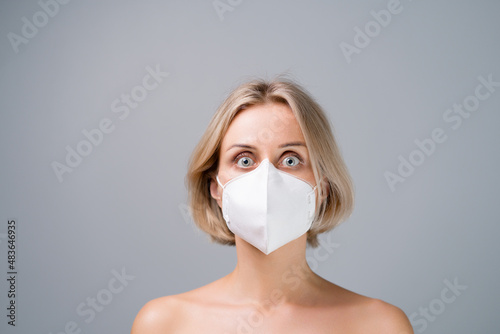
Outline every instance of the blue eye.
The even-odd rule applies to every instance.
[[[237,162],[238,166],[243,167],[249,167],[254,164],[254,162],[251,158],[247,157],[241,157]]]
[[[297,166],[300,162],[300,160],[298,157],[294,156],[288,156],[284,159],[283,160],[283,164],[288,167],[293,167]]]

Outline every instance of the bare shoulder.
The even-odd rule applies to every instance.
[[[132,326],[131,334],[163,334],[175,330],[176,323],[182,311],[179,307],[181,303],[179,299],[176,295],[171,296],[167,296],[154,299],[145,304],[138,313]]]
[[[193,314],[200,314],[200,310],[204,309],[206,303],[213,294],[212,287],[216,282],[182,293],[153,299],[145,304],[138,313],[132,326],[131,334],[160,334],[178,332],[185,330],[186,325],[191,322]]]
[[[346,312],[342,314],[348,319],[351,324],[355,324],[356,332],[363,333],[398,334],[413,334],[414,332],[406,314],[399,308],[382,300],[364,296],[338,286],[336,286],[336,295],[341,301],[342,309]]]
[[[367,327],[370,327],[373,333],[396,334],[413,334],[414,332],[406,314],[399,308],[384,301],[366,297],[368,299],[364,307]]]

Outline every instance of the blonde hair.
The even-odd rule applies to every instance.
[[[290,108],[301,128],[309,153],[315,179],[318,186],[318,197],[316,215],[307,236],[307,242],[313,247],[318,246],[317,235],[332,229],[351,214],[354,204],[354,191],[352,181],[335,140],[328,120],[323,110],[301,86],[287,79],[279,79],[268,81],[259,79],[242,84],[231,93],[217,110],[191,156],[186,177],[191,215],[197,226],[210,235],[211,241],[223,244],[235,245],[234,235],[227,227],[220,208],[210,192],[210,183],[214,180],[218,169],[219,153],[222,141],[232,120],[238,112],[250,106],[271,103],[282,103]]]

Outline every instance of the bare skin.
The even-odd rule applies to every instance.
[[[398,308],[380,300],[369,298],[347,290],[324,279],[313,272],[306,262],[306,234],[267,255],[236,235],[237,265],[231,273],[209,284],[188,292],[154,299],[146,304],[137,315],[130,334],[199,333],[211,334],[240,333],[349,333],[412,334],[413,330],[405,314]],[[260,162],[266,158],[278,168],[303,179],[312,185],[316,184],[302,132],[289,107],[281,104],[266,104],[251,107],[237,114],[222,141],[218,174],[222,184],[237,176],[257,168]],[[214,179],[210,191],[221,207],[222,189]],[[270,129],[264,135],[262,129]]]

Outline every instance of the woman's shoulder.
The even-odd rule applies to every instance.
[[[141,308],[136,317],[133,324],[131,334],[141,334],[145,333],[150,334],[173,332],[179,324],[182,324],[184,320],[193,310],[193,306],[199,303],[200,298],[207,286],[178,294],[160,297],[149,301]]]
[[[133,324],[131,334],[138,334],[149,333],[153,334],[158,333],[163,333],[174,330],[175,320],[179,315],[180,309],[179,311],[180,299],[175,295],[171,296],[166,296],[154,299],[149,301],[141,308],[136,317]]]
[[[366,320],[362,322],[364,327],[363,332],[373,331],[375,328],[379,333],[390,334],[392,333],[397,334],[413,334],[413,329],[405,313],[398,307],[379,299],[365,297],[368,299],[363,303],[363,307],[360,308],[361,316]]]
[[[413,330],[406,314],[398,307],[380,299],[365,296],[331,283],[332,285],[332,291],[336,291],[331,295],[335,300],[332,302],[341,308],[344,317],[350,319],[360,327],[359,332],[364,333],[368,332],[372,333],[397,334],[412,334]]]

